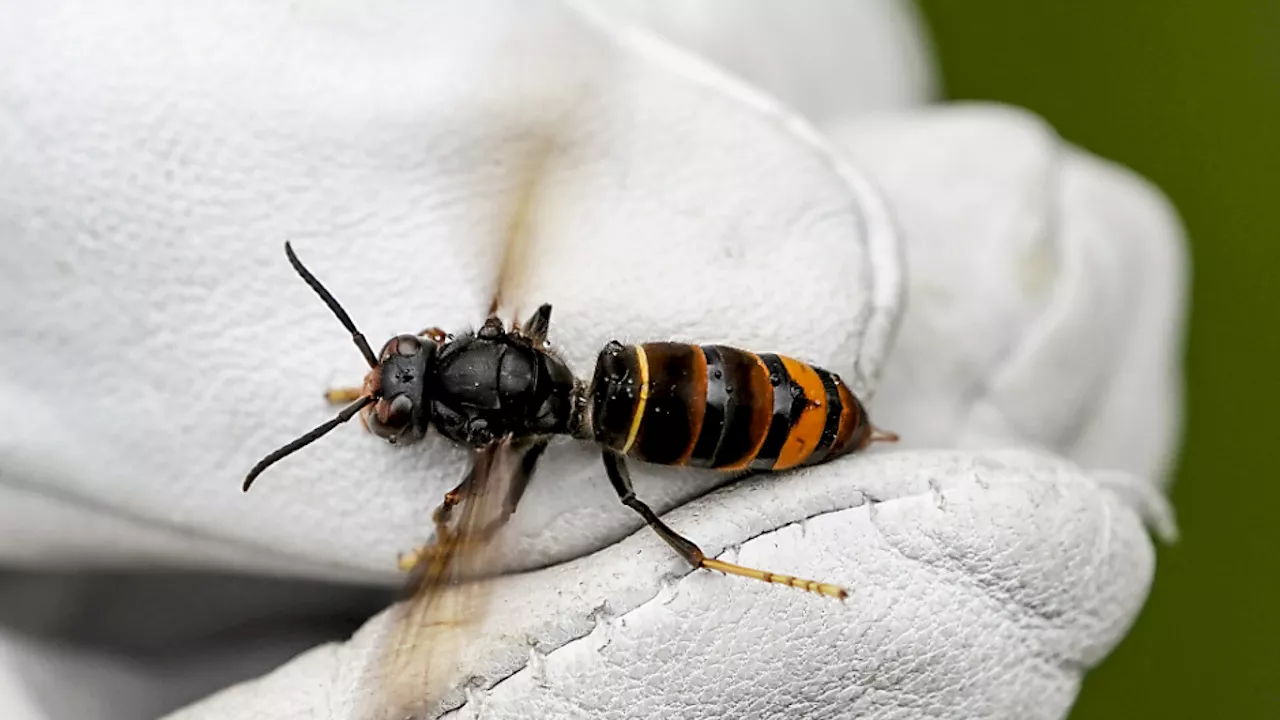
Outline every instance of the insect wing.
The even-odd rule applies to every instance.
[[[528,481],[522,470],[522,450],[507,438],[479,450],[467,480],[459,488],[459,504],[437,529],[437,539],[420,553],[409,584],[410,598],[395,608],[390,635],[382,644],[378,675],[382,678],[379,705],[385,708],[385,717],[406,718],[431,709],[439,712],[442,695],[463,681],[460,661],[468,639],[487,613],[489,584],[482,579],[499,569],[500,543],[495,541],[509,514],[508,503],[516,483]]]
[[[551,160],[557,151],[558,138],[552,133],[543,133],[520,164],[520,174],[513,207],[508,211],[502,245],[501,264],[496,286],[493,292],[488,314],[492,316],[507,316],[512,325],[523,319],[519,317],[521,301],[526,294],[527,274],[533,264],[535,238],[540,200],[539,192],[547,174]]]

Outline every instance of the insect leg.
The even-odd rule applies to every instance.
[[[469,472],[457,486],[445,494],[443,500],[434,511],[432,517],[436,533],[435,541],[399,556],[397,564],[402,572],[410,572],[414,570],[428,558],[437,547],[441,547],[453,540],[453,533],[448,526],[454,508],[464,500],[470,491],[474,478],[487,471],[493,456],[487,452],[482,452],[477,455]]]
[[[614,451],[606,448],[603,452],[604,463],[611,483],[623,504],[640,514],[651,528],[670,546],[695,568],[703,568],[777,584],[781,584],[843,600],[847,597],[847,590],[838,586],[746,567],[708,558],[696,544],[680,535],[663,523],[651,509],[636,497],[624,459]]]
[[[328,402],[332,404],[347,404],[361,397],[364,393],[363,389],[358,387],[342,387],[340,388],[330,388],[325,391],[325,397]]]
[[[486,452],[478,453],[469,472],[455,488],[446,493],[443,500],[433,513],[433,521],[436,527],[437,534],[442,537],[447,531],[447,526],[453,510],[469,493],[476,477],[488,472],[489,467],[492,463],[492,455]]]
[[[703,552],[692,542],[672,530],[644,503],[637,498],[634,492],[628,470],[622,457],[607,448],[603,453],[604,464],[611,483],[622,503],[642,516],[650,527],[688,562],[695,567],[701,567],[705,559]]]
[[[453,509],[465,499],[472,500],[469,496],[476,477],[487,470],[492,463],[491,457],[487,452],[479,455],[471,470],[459,485],[446,494],[442,502],[433,513],[437,541],[400,557],[398,563],[402,571],[411,572],[439,546],[453,542],[484,543],[503,527],[514,513],[532,477],[538,461],[548,445],[548,440],[540,439],[520,450],[519,465],[513,470],[508,490],[496,515],[474,533],[465,533],[465,538],[455,537],[455,531],[449,527]]]

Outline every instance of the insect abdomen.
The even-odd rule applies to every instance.
[[[591,387],[592,429],[596,440],[622,453],[647,462],[733,470],[781,470],[820,462],[865,446],[871,430],[862,405],[835,375],[794,359],[772,354],[758,354],[730,347],[664,343],[624,346],[612,342],[600,355]]]

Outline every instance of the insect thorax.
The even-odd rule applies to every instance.
[[[516,337],[482,338],[469,335],[446,345],[437,358],[431,392],[432,422],[443,436],[478,448],[509,433],[517,437],[568,433],[573,420],[575,403],[574,378],[566,365],[556,357]]]

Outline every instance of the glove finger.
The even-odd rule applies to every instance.
[[[1038,118],[1014,109],[979,104],[887,120],[844,123],[832,131],[883,188],[903,231],[911,275],[906,313],[890,368],[872,409],[890,426],[907,429],[903,442],[919,447],[997,447],[1018,444],[1044,448],[1092,467],[1126,471],[1146,481],[1163,484],[1178,442],[1187,260],[1183,231],[1164,196],[1136,176],[1068,146]]]

